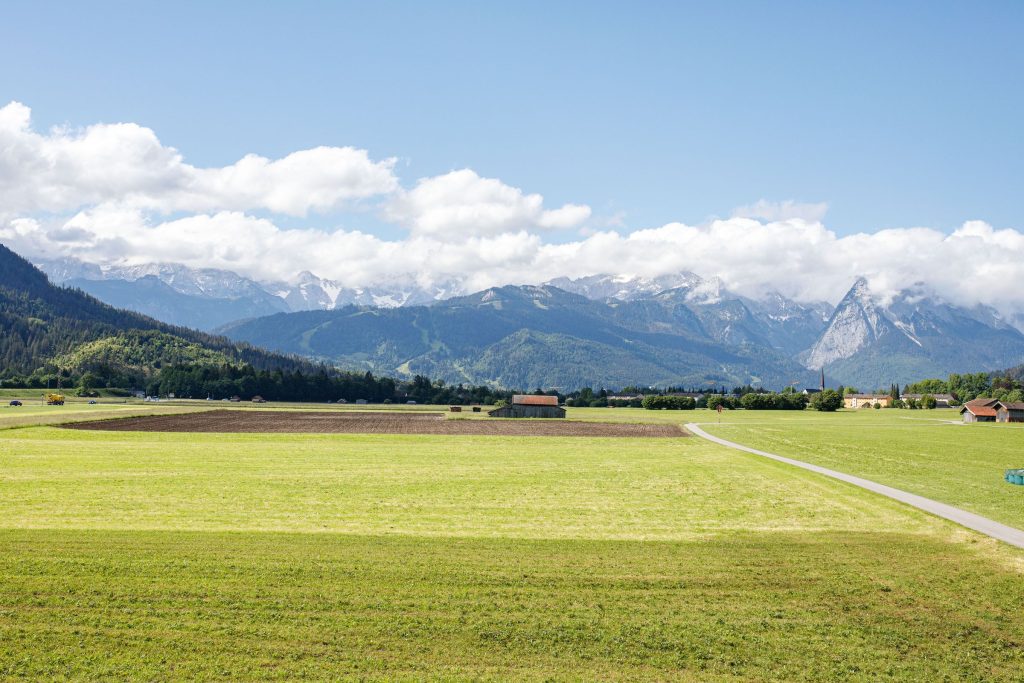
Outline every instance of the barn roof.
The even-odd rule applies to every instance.
[[[999,402],[998,399],[990,398],[976,398],[964,404],[966,406],[993,406]]]
[[[996,417],[997,413],[995,407],[985,405],[971,404],[969,403],[964,405],[960,412],[968,411],[972,413],[973,415],[981,417]]]
[[[1024,410],[1024,402],[1000,402],[1001,405],[1007,409],[1012,410]]]
[[[512,403],[519,405],[555,406],[558,406],[558,396],[528,395],[514,395]]]

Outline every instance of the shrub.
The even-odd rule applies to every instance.
[[[723,406],[723,408],[732,410],[736,408],[736,401],[731,397],[724,395],[714,394],[708,396],[706,402],[707,409],[716,410],[719,405]]]
[[[816,410],[824,412],[834,412],[843,406],[843,398],[837,391],[830,389],[826,389],[812,396],[810,403],[810,407]]]

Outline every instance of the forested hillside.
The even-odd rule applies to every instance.
[[[0,244],[0,379],[10,382],[39,380],[58,371],[77,376],[87,371],[110,378],[126,374],[132,376],[145,375],[164,364],[187,362],[230,362],[251,364],[257,369],[304,370],[312,373],[318,368],[314,363],[279,354],[275,354],[221,337],[165,324],[138,314],[113,308],[77,290],[52,286],[43,273],[19,256]]]

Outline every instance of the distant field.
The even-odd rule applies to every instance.
[[[148,404],[139,402],[126,404],[108,403],[101,402],[92,406],[86,402],[66,403],[62,406],[49,406],[38,403],[27,403],[19,407],[10,407],[6,401],[0,407],[0,430],[16,427],[50,425],[87,420],[100,420],[140,415],[167,414],[190,412],[198,408],[163,404]]]
[[[204,434],[74,431],[52,426],[0,431],[0,678],[225,679],[358,679],[1018,680],[1024,658],[1024,553],[842,483],[695,439],[327,434]],[[679,423],[702,412],[667,415],[636,410],[637,418]],[[571,412],[590,419],[615,411]]]
[[[218,409],[185,414],[130,417],[114,420],[80,422],[68,427],[79,430],[208,433],[303,433],[324,434],[341,433],[451,435],[622,437],[636,438],[681,437],[689,435],[678,425],[583,421],[560,419],[504,419],[464,420],[446,419],[446,414],[441,412],[328,411],[266,411]]]
[[[1003,479],[1004,469],[1024,467],[1024,424],[961,424],[956,410],[926,411],[886,410],[864,410],[825,414],[808,412],[785,415],[751,411],[735,411],[723,415],[722,424],[697,414],[695,421],[708,423],[705,428],[709,433],[750,446],[824,466],[900,488],[981,514],[1019,528],[1024,528],[1024,487],[1008,485]]]

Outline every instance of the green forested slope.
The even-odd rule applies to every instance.
[[[77,374],[104,364],[116,370],[158,367],[162,364],[178,362],[246,362],[257,368],[312,369],[314,364],[262,350],[224,338],[165,324],[138,314],[113,308],[77,290],[53,286],[41,272],[12,251],[0,244],[0,378],[23,377],[42,370],[59,368]]]

